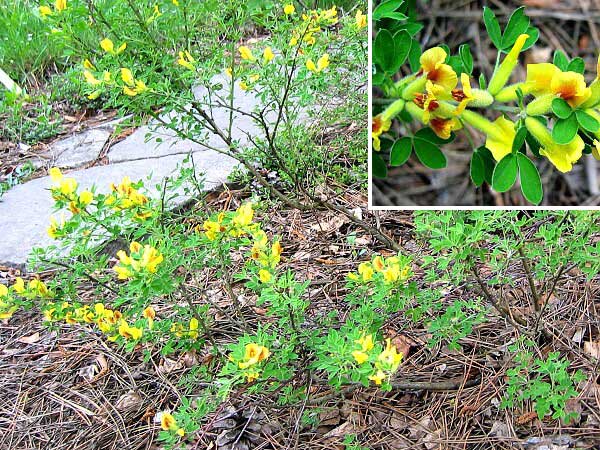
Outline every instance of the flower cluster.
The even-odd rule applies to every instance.
[[[129,177],[125,176],[122,180],[120,184],[116,185],[112,182],[110,186],[112,192],[105,200],[105,204],[110,205],[117,211],[124,210],[131,210],[134,214],[134,218],[141,220],[146,219],[152,215],[152,211],[148,206],[148,198],[135,187]]]
[[[0,319],[9,319],[19,307],[21,303],[18,298],[30,300],[37,298],[50,298],[54,295],[41,280],[37,278],[30,279],[26,285],[22,277],[17,277],[12,287],[0,283]]]
[[[576,65],[568,64],[560,68],[554,63],[527,64],[526,81],[506,85],[518,62],[518,57],[530,38],[529,34],[521,34],[497,68],[485,89],[473,87],[470,74],[464,73],[458,75],[450,64],[450,57],[442,47],[430,48],[421,55],[419,71],[397,82],[393,87],[399,98],[381,113],[373,117],[372,128],[373,148],[377,151],[381,149],[380,136],[390,130],[392,120],[404,111],[418,121],[429,126],[438,137],[445,140],[450,138],[452,133],[468,125],[486,134],[485,146],[497,162],[514,152],[517,130],[523,126],[540,146],[533,152],[547,158],[560,172],[570,172],[585,150],[600,159],[600,59],[597,76],[590,86],[585,83],[582,66],[581,71],[575,71]],[[503,114],[492,122],[473,110],[510,102],[519,102],[519,107],[514,108],[519,116],[515,122]],[[544,121],[537,120],[542,116],[546,116]],[[460,79],[461,87],[457,87]]]
[[[232,216],[227,215],[223,212],[219,213],[215,220],[206,220],[202,226],[197,228],[198,231],[202,231],[209,241],[214,241],[226,236],[237,237],[242,236],[257,230],[258,226],[253,223],[254,212],[252,203],[248,202],[241,205]]]
[[[130,256],[123,250],[118,251],[117,254],[119,261],[113,268],[118,275],[118,279],[125,280],[132,278],[137,274],[143,274],[147,273],[152,274],[156,273],[157,267],[164,259],[163,255],[155,248],[147,244],[143,246],[139,243],[134,241],[130,245]]]
[[[175,334],[178,338],[186,337],[190,339],[195,340],[199,337],[199,322],[197,318],[193,317],[192,316],[187,327],[180,323],[173,323],[171,326],[170,331]]]
[[[382,351],[374,352],[375,346],[372,334],[363,334],[360,338],[354,341],[358,346],[357,350],[352,351],[352,356],[357,364],[361,366],[367,363],[371,364],[372,372],[367,378],[372,381],[377,385],[381,385],[384,381],[389,380],[392,374],[396,372],[402,359],[402,354],[397,352],[396,346],[392,344],[390,339],[386,339],[386,346]]]
[[[160,423],[162,430],[167,431],[175,432],[178,436],[183,437],[185,434],[185,430],[177,425],[177,421],[171,413],[167,411],[162,411],[157,414],[156,418]]]
[[[54,10],[50,7],[46,5],[43,5],[39,7],[39,11],[41,16],[44,17],[50,16],[56,13],[59,13],[63,11],[67,8],[67,0],[55,0],[54,5]]]
[[[249,343],[245,345],[245,349],[243,359],[237,362],[238,367],[245,371],[244,374],[248,383],[258,379],[261,371],[256,367],[259,363],[268,359],[271,353],[267,347],[254,343]],[[235,362],[236,361],[233,355],[229,355],[229,360]]]
[[[120,337],[129,340],[138,341],[142,336],[143,332],[142,328],[131,324],[126,320],[121,312],[107,307],[102,303],[97,303],[92,306],[76,304],[65,301],[61,302],[50,302],[44,305],[43,311],[46,322],[53,322],[64,321],[69,324],[79,324],[83,323],[94,324],[106,335],[110,341],[115,341]],[[155,315],[154,310],[150,307],[144,311],[144,316],[147,320],[148,329],[152,327],[152,321]],[[148,310],[151,310],[152,320],[148,316]]]
[[[251,260],[257,262],[260,268],[258,272],[259,280],[263,283],[269,283],[272,279],[272,271],[279,263],[281,259],[282,247],[279,241],[276,241],[270,245],[266,232],[259,230],[253,234],[253,239],[254,241],[250,253]]]
[[[377,255],[369,262],[361,262],[356,273],[349,273],[348,278],[353,281],[366,283],[379,278],[387,285],[392,285],[398,283],[402,283],[407,280],[412,276],[412,272],[410,266],[402,261],[399,257],[395,256],[387,258]]]

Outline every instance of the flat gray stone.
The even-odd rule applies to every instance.
[[[193,152],[207,151],[206,146],[223,150],[227,148],[221,138],[205,129],[197,137],[203,144],[178,138],[175,132],[168,128],[160,125],[155,121],[148,125],[140,127],[127,139],[112,146],[108,154],[108,159],[112,163]],[[233,112],[232,140],[237,142],[241,147],[251,145],[248,135],[255,137],[263,136],[263,131],[249,116],[239,112]],[[217,75],[211,81],[212,86],[220,85],[222,89],[209,91],[203,86],[198,86],[193,89],[194,96],[200,102],[209,102],[214,105],[217,101],[228,105],[230,80],[222,75]],[[234,89],[234,108],[247,113],[252,113],[256,108],[261,106],[260,101],[252,91],[243,91],[236,82]],[[230,108],[224,106],[212,108],[212,117],[216,124],[226,133],[230,118]],[[162,120],[168,121],[173,119],[163,115]],[[266,115],[272,120],[275,116],[271,113]]]
[[[52,215],[61,215],[52,211],[54,203],[49,190],[51,183],[50,177],[42,177],[11,188],[0,200],[0,234],[2,241],[0,248],[0,264],[25,268],[28,256],[33,248],[48,245],[54,242],[46,233]],[[75,178],[79,184],[79,189],[86,189],[96,184],[97,192],[109,192],[111,182],[119,182],[125,175],[136,181],[142,179],[151,194],[155,192],[155,185],[160,184],[165,177],[172,175],[178,165],[185,159],[185,155],[173,155],[164,157],[98,166],[78,171],[71,172],[66,175]],[[235,160],[214,152],[203,152],[194,156],[196,171],[205,174],[205,189],[210,189],[226,181],[237,163]],[[187,199],[181,192],[179,197],[173,200],[170,206],[176,206]],[[146,179],[152,174],[150,181]]]
[[[76,134],[53,144],[50,149],[50,154],[52,161],[52,165],[61,168],[73,168],[82,166],[93,162],[97,160],[104,146],[111,135],[111,131],[105,128],[92,128]]]

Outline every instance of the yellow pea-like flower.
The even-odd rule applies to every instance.
[[[271,48],[272,47],[267,47],[264,49],[263,56],[264,60],[267,62],[269,62],[273,60],[275,56]]]
[[[295,10],[295,8],[293,4],[286,4],[284,7],[284,14],[286,15],[290,15],[294,14]]]
[[[240,46],[238,50],[242,59],[245,60],[254,61],[255,59],[250,49],[246,46]]]

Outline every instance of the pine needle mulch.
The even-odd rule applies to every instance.
[[[587,377],[577,388],[581,395],[570,402],[568,408],[579,413],[579,419],[570,425],[552,419],[538,420],[529,402],[522,409],[504,410],[498,407],[506,388],[506,370],[511,367],[512,355],[508,347],[519,335],[509,323],[492,312],[461,344],[462,350],[453,350],[444,345],[428,346],[429,334],[425,326],[415,326],[400,313],[389,317],[383,330],[406,355],[393,383],[398,387],[388,394],[373,388],[351,386],[339,392],[328,387],[319,374],[301,368],[290,384],[296,387],[306,386],[310,397],[288,407],[277,403],[280,394],[249,395],[243,387],[206,419],[184,449],[342,449],[345,435],[356,435],[358,443],[370,449],[471,449],[508,448],[546,449],[593,448],[600,444],[600,372],[598,359],[600,350],[600,278],[589,283],[575,270],[565,276],[550,302],[546,322],[551,338],[541,343],[539,357],[556,350],[570,360],[572,369],[581,369]],[[144,361],[143,348],[126,354],[91,328],[62,324],[51,330],[43,326],[38,310],[17,312],[10,320],[0,322],[0,449],[23,450],[156,449],[159,426],[154,420],[155,412],[176,407],[184,395],[194,401],[207,386],[196,373],[211,361],[208,354],[161,355],[158,348],[148,348],[149,358]],[[311,314],[335,310],[343,318],[349,307],[344,303],[345,275],[379,248],[372,238],[336,214],[325,211],[302,212],[275,209],[263,218],[267,232],[282,235],[284,268],[293,268],[300,278],[310,280]],[[427,251],[427,246],[414,240],[411,213],[382,213],[376,217],[362,210],[363,217],[393,236],[418,261]],[[521,313],[526,314],[532,303],[523,289],[527,282],[519,264],[509,270],[516,286],[508,293]],[[220,348],[234,340],[242,331],[225,315],[213,310],[220,332],[215,337]],[[448,289],[444,302],[480,296],[471,284]],[[265,310],[256,307],[252,298],[245,298],[245,319],[250,325],[264,319]],[[219,285],[215,282],[207,288],[225,313],[230,307]],[[359,194],[346,193],[345,200],[349,206],[365,201]],[[168,305],[157,305],[159,316]],[[416,271],[423,289],[422,271]]]

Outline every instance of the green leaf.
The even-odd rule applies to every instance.
[[[387,169],[386,164],[382,158],[380,154],[373,151],[372,154],[372,169],[373,177],[380,178],[387,178]]]
[[[403,0],[389,0],[382,3],[373,11],[372,16],[373,20],[379,20],[383,18],[387,18],[392,17],[389,15],[394,13],[404,2]],[[402,14],[404,20],[408,17]]]
[[[394,43],[394,62],[390,72],[394,73],[397,72],[404,63],[409,54],[411,47],[413,41],[409,33],[405,30],[402,30],[395,33],[393,37]]]
[[[409,59],[411,71],[416,72],[420,69],[420,59],[422,52],[421,46],[419,41],[413,38],[408,58]]]
[[[567,69],[568,71],[572,71],[577,73],[584,74],[585,70],[585,61],[580,57],[576,57],[568,64]]]
[[[540,155],[539,151],[541,147],[540,143],[539,143],[535,137],[534,137],[529,133],[528,132],[526,139],[527,144],[531,152],[539,159]]]
[[[470,176],[474,184],[478,187],[482,185],[485,179],[485,164],[483,159],[476,150],[472,156],[470,164]]]
[[[536,167],[530,159],[522,153],[517,153],[517,159],[520,175],[521,189],[524,196],[529,202],[536,205],[540,204],[543,198],[543,187],[539,173]]]
[[[568,65],[569,65],[569,61],[565,54],[560,50],[557,49],[554,54],[553,60],[553,64],[563,71],[567,71]]]
[[[517,160],[515,154],[511,153],[505,156],[496,166],[493,173],[492,184],[493,189],[499,192],[507,192],[514,184],[517,177],[518,169]]]
[[[399,27],[396,29],[399,30],[403,29],[405,30],[413,37],[421,31],[424,26],[424,24],[416,22],[408,22],[403,24]],[[419,46],[420,48],[420,43]]]
[[[567,119],[573,112],[571,107],[564,99],[560,98],[555,98],[552,102],[552,109],[555,115],[561,119]]]
[[[534,46],[537,41],[538,41],[540,33],[538,29],[532,26],[530,26],[525,33],[529,35],[529,37],[525,42],[522,51],[523,52],[529,49]]]
[[[392,147],[390,155],[390,166],[400,166],[404,164],[409,158],[411,154],[412,150],[412,142],[411,138],[407,137],[402,138],[397,140]]]
[[[523,146],[528,132],[525,126],[521,126],[518,130],[513,141],[512,152],[515,153],[519,151]]]
[[[390,68],[393,66],[395,59],[395,47],[394,38],[390,32],[386,29],[381,29],[378,33],[373,43],[373,49],[374,61],[386,72],[390,72]]]
[[[473,70],[473,58],[470,50],[470,46],[467,44],[462,44],[459,48],[459,53],[464,69],[467,74],[471,75]]]
[[[484,73],[481,73],[479,77],[479,83],[480,89],[485,90],[487,89],[487,81],[485,76]]]
[[[502,40],[500,26],[494,13],[491,9],[484,5],[483,15],[485,26],[489,36],[496,48],[500,49]]]
[[[501,49],[506,50],[513,46],[519,35],[526,33],[530,25],[530,19],[525,14],[525,7],[521,6],[514,11],[509,19],[509,20],[502,37]]]
[[[379,68],[379,66],[374,64],[373,66],[372,77],[372,82],[374,86],[377,86],[383,84],[385,80],[385,75],[384,71]]]
[[[414,149],[417,156],[423,165],[432,169],[441,169],[446,167],[447,163],[446,157],[439,148],[439,147],[432,142],[416,137],[414,139]]]
[[[577,121],[582,128],[587,131],[593,133],[597,133],[600,129],[600,124],[594,117],[582,110],[577,110],[575,113]]]
[[[456,138],[455,134],[451,134],[450,138],[446,139],[443,139],[436,135],[431,128],[426,127],[419,130],[415,133],[415,137],[426,140],[437,145],[442,145],[447,144],[451,142]]]
[[[556,122],[552,131],[552,139],[558,144],[564,145],[570,143],[575,137],[577,133],[578,129],[578,122],[575,114],[573,114],[566,119],[558,119]]]
[[[484,170],[485,168],[484,177],[485,181],[491,186],[493,178],[493,174],[496,164],[496,162],[491,152],[485,146],[481,146],[476,150],[478,154],[481,158],[484,164]]]

